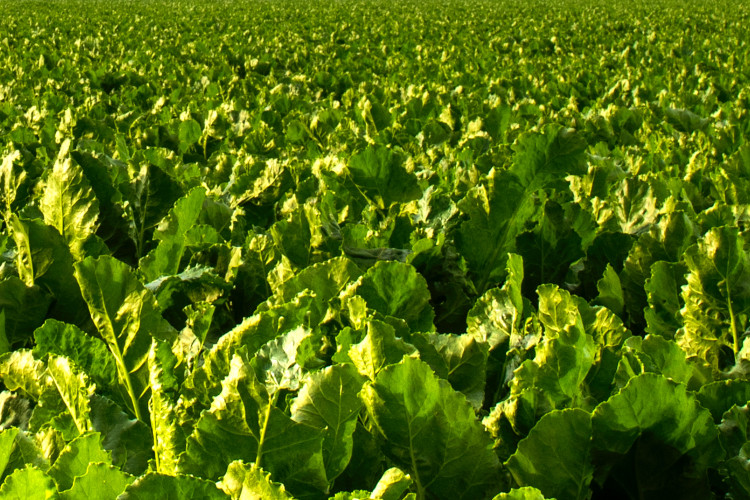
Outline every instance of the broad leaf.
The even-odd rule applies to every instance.
[[[498,460],[491,448],[491,442],[464,396],[454,391],[446,381],[438,379],[425,362],[406,357],[401,363],[385,368],[372,383],[366,384],[361,394],[368,411],[378,430],[385,437],[384,451],[407,470],[414,480],[420,496],[428,494],[437,498],[480,498],[501,486]]]
[[[95,259],[90,257],[76,264],[76,275],[93,320],[114,358],[117,370],[119,391],[122,400],[138,419],[148,421],[148,374],[147,359],[152,337],[159,339],[171,339],[175,332],[160,315],[153,295],[139,282],[130,268],[112,257],[102,257]]]
[[[69,139],[62,144],[57,160],[46,178],[44,192],[39,204],[45,223],[57,229],[69,246],[71,253],[78,261],[85,257],[84,246],[87,239],[96,231],[99,208],[98,201],[83,171],[68,154],[70,143]]]
[[[583,500],[590,497],[589,485],[594,475],[590,442],[592,433],[591,415],[587,412],[577,409],[555,410],[543,416],[525,439],[520,442],[517,450],[506,463],[516,483],[522,486],[536,486],[545,496],[565,500]]]

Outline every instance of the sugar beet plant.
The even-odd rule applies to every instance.
[[[750,151],[748,6],[740,2],[610,2],[605,8],[585,1],[269,2],[21,1],[0,3],[0,497],[11,499],[413,499],[738,499],[750,497]]]

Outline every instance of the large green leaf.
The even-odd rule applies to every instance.
[[[95,498],[117,498],[135,478],[106,463],[90,463],[84,475],[75,478],[72,486],[69,490],[62,492],[61,498],[65,500],[89,500]]]
[[[635,377],[618,393],[597,407],[592,415],[593,435],[593,445],[598,449],[623,454],[627,452],[639,436],[645,433],[649,433],[662,442],[675,448],[681,452],[690,454],[703,463],[714,463],[724,455],[718,443],[718,432],[709,411],[703,408],[692,394],[688,392],[685,385],[674,383],[663,376],[651,373],[645,373]]]
[[[15,242],[18,253],[16,258],[19,277],[30,287],[35,285],[49,292],[54,298],[49,311],[49,316],[86,328],[88,320],[79,286],[74,277],[74,261],[66,242],[54,228],[45,224],[40,220],[30,220],[22,219],[13,214],[9,222],[12,236]]]
[[[165,340],[170,339],[176,334],[161,316],[153,295],[139,282],[131,269],[125,264],[111,257],[104,256],[97,259],[89,257],[76,264],[76,276],[92,318],[115,360],[121,397],[129,409],[139,420],[148,421],[148,396],[149,388],[147,359],[152,337]]]
[[[151,389],[150,410],[150,423],[154,438],[154,449],[156,472],[167,474],[175,474],[179,454],[184,451],[186,438],[185,431],[181,428],[177,401],[179,390],[179,380],[175,373],[178,360],[172,351],[169,343],[158,341],[154,339],[150,348],[148,357],[149,381]]]
[[[32,466],[27,466],[26,468],[18,469],[6,478],[0,489],[0,498],[11,500],[53,500],[59,498],[55,484],[51,477],[40,470]]]
[[[253,369],[236,354],[231,361],[231,370],[222,383],[222,391],[215,399],[210,409],[202,414],[187,442],[187,450],[180,463],[180,471],[215,479],[223,475],[232,461],[237,460],[252,462],[270,472],[275,479],[284,483],[292,493],[311,491],[326,491],[327,483],[322,451],[325,431],[292,420],[276,406],[277,392],[271,397],[266,389],[258,380]]]
[[[72,487],[75,479],[84,476],[87,472],[90,463],[103,463],[110,464],[110,459],[109,455],[101,446],[101,438],[99,433],[91,433],[82,435],[69,443],[56,460],[49,472],[50,476],[54,478],[60,491],[66,490]]]
[[[96,337],[88,335],[74,325],[61,322],[54,319],[50,319],[34,331],[35,345],[32,352],[36,358],[41,359],[48,354],[54,354],[67,357],[77,365],[101,389],[112,386],[117,377],[115,362],[105,343]]]
[[[677,337],[680,346],[689,354],[706,359],[716,369],[725,368],[727,364],[733,365],[742,345],[742,337],[750,324],[750,262],[743,238],[736,227],[724,226],[712,229],[695,245],[686,250],[685,259],[688,269],[687,286],[683,288],[682,297],[685,303],[682,313],[684,324]]]
[[[254,464],[247,465],[240,461],[235,461],[230,463],[226,473],[218,484],[219,488],[234,500],[249,499],[280,500],[293,500],[282,484],[273,482],[270,478],[271,474],[265,472]]]
[[[87,239],[96,231],[99,208],[98,201],[83,171],[68,154],[71,140],[67,140],[61,145],[58,157],[45,181],[44,191],[39,203],[40,210],[44,216],[45,223],[57,229],[67,243],[73,256],[78,260],[85,257],[84,245]]]
[[[116,498],[120,500],[181,500],[189,498],[199,498],[207,500],[225,500],[229,498],[218,488],[214,482],[196,477],[184,475],[172,476],[149,472],[129,485],[121,495]]]
[[[404,202],[419,198],[422,194],[415,176],[407,172],[402,163],[402,159],[389,148],[381,146],[368,146],[365,150],[352,156],[349,161],[348,168],[352,178],[358,189],[361,189],[378,208],[383,209],[395,202]]]
[[[526,189],[517,178],[505,170],[488,177],[488,186],[480,185],[473,187],[458,204],[459,210],[469,218],[460,225],[455,237],[457,248],[466,261],[472,274],[475,286],[480,294],[493,286],[503,277],[508,253],[514,251],[516,238],[524,229],[527,222],[535,212],[533,200],[527,195]]]
[[[163,276],[175,275],[179,272],[181,260],[186,249],[186,234],[196,223],[201,212],[206,195],[205,189],[199,187],[193,189],[177,201],[168,214],[159,224],[154,232],[153,239],[159,241],[158,246],[140,261],[139,267],[148,282]]]
[[[311,374],[292,405],[292,420],[324,430],[323,455],[328,481],[332,482],[348,465],[353,449],[352,437],[363,402],[357,397],[364,380],[354,367],[347,364],[332,366],[318,372]]]
[[[593,479],[594,471],[590,442],[592,433],[591,415],[587,412],[577,409],[566,409],[551,412],[543,416],[525,439],[520,442],[517,450],[506,463],[516,483],[522,486],[535,486],[547,497],[554,497],[560,500],[583,500],[590,497],[589,485]]]
[[[355,290],[367,302],[367,306],[383,314],[404,320],[413,331],[433,331],[434,312],[430,304],[430,293],[425,279],[410,265],[393,261],[380,261],[370,268],[361,278]]]
[[[407,357],[399,364],[387,367],[379,373],[374,382],[366,384],[362,391],[361,396],[378,430],[384,438],[383,451],[408,471],[415,482],[419,496],[429,495],[438,498],[482,498],[502,485],[499,462],[492,449],[491,441],[463,395],[454,391],[446,381],[440,380],[424,362]]]

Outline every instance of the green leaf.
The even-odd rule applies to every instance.
[[[437,334],[423,334],[424,338],[435,348],[445,363],[447,371],[447,379],[455,390],[464,394],[472,406],[478,410],[483,405],[485,394],[485,387],[488,358],[488,344],[477,340],[467,335]]]
[[[590,497],[589,485],[593,479],[594,467],[592,461],[590,440],[592,433],[591,414],[577,408],[552,411],[542,417],[526,438],[520,441],[517,450],[505,464],[510,471],[516,483],[522,486],[535,486],[546,496],[563,500],[572,499],[583,500]]]
[[[11,500],[51,500],[59,498],[53,480],[46,474],[40,470],[32,466],[28,466],[17,470],[7,477],[0,488],[0,498]]]
[[[49,475],[54,478],[60,491],[66,490],[72,487],[75,479],[85,475],[90,463],[102,463],[109,464],[111,463],[109,455],[101,446],[101,438],[99,433],[89,433],[80,436],[69,443],[59,456],[49,471]]]
[[[135,245],[135,258],[138,259],[147,253],[152,237],[153,230],[173,206],[174,202],[184,194],[175,180],[160,168],[144,158],[140,158],[137,163],[130,164],[129,179],[118,186],[127,202],[124,206],[129,235]]]
[[[234,355],[241,349],[245,350],[246,355],[252,356],[266,343],[284,333],[303,325],[307,326],[311,305],[314,301],[310,296],[301,296],[288,303],[264,311],[245,319],[231,330],[222,336],[204,358],[204,364],[193,371],[192,376],[187,379],[185,384],[189,392],[199,399],[204,406],[209,406],[212,400],[221,390],[221,381],[229,374],[231,361]]]
[[[179,271],[182,258],[186,249],[187,243],[185,236],[189,229],[195,225],[201,212],[206,195],[205,188],[198,187],[193,189],[177,201],[168,214],[159,224],[154,232],[153,239],[159,241],[159,245],[140,261],[139,268],[148,282],[152,281],[162,276],[176,275]]]
[[[238,460],[229,464],[226,474],[223,477],[217,484],[220,489],[234,500],[247,499],[280,500],[294,500],[286,491],[283,484],[272,482],[270,473],[266,473],[261,469],[253,464],[247,465]]]
[[[355,430],[360,411],[363,406],[361,400],[357,397],[364,380],[353,366],[345,364],[332,366],[311,374],[292,405],[291,416],[293,420],[325,431],[323,443],[323,455],[327,478],[330,484],[346,468],[352,456],[353,444],[352,436]]]
[[[76,264],[76,275],[92,318],[115,360],[118,377],[119,394],[122,400],[138,419],[148,421],[148,374],[147,359],[152,337],[159,339],[171,339],[175,332],[161,316],[152,294],[140,283],[127,265],[109,256],[103,256],[97,259],[87,258]]]
[[[500,493],[491,500],[553,500],[555,499],[550,499],[544,496],[541,491],[534,487],[526,486],[519,488],[515,488],[506,493]]]
[[[178,131],[179,147],[180,153],[184,153],[201,138],[202,134],[201,128],[198,122],[193,119],[189,119],[180,123]]]
[[[350,347],[348,352],[348,356],[356,367],[360,374],[374,381],[379,372],[386,366],[400,362],[405,355],[414,355],[417,351],[415,347],[396,336],[394,328],[388,324],[377,320],[369,320],[366,329],[367,333],[361,342]]]
[[[650,277],[646,281],[643,287],[647,295],[648,308],[643,312],[647,323],[646,332],[670,339],[675,338],[678,331],[683,325],[681,310],[683,303],[680,292],[685,282],[685,276],[687,272],[686,266],[681,263],[671,263],[660,261],[652,264]]]
[[[293,277],[280,284],[274,291],[277,303],[283,303],[288,302],[305,289],[313,291],[318,299],[325,303],[338,295],[347,285],[356,280],[361,274],[359,267],[350,260],[344,257],[337,257],[326,261],[308,266]]]
[[[491,350],[507,341],[515,335],[521,324],[524,303],[522,293],[522,284],[524,276],[523,261],[519,255],[509,253],[506,267],[507,277],[502,289],[493,288],[484,293],[476,302],[467,315],[467,333],[480,341],[488,343]]]
[[[678,343],[688,354],[704,358],[717,370],[735,362],[734,358],[740,351],[742,343],[741,338],[750,324],[750,260],[742,237],[736,227],[723,226],[711,229],[697,244],[687,249],[685,259],[688,269],[687,286],[683,288],[682,297],[685,303],[682,313],[684,324],[677,337]],[[730,354],[727,360],[723,348]]]
[[[14,447],[17,436],[20,431],[18,427],[6,427],[4,418],[2,424],[4,428],[0,432],[0,477],[6,476],[5,470],[10,460]],[[4,403],[3,405],[3,413],[5,413]]]
[[[90,500],[96,498],[117,498],[126,488],[130,484],[136,479],[107,463],[90,463],[85,474],[74,479],[72,488],[61,493],[62,500]]]
[[[689,110],[669,107],[665,109],[664,112],[669,123],[682,132],[690,134],[694,132],[694,131],[703,130],[711,123],[711,120],[707,118],[703,118]]]
[[[26,182],[28,178],[27,173],[20,164],[18,160],[22,158],[21,152],[17,150],[16,149],[4,156],[0,169],[0,195],[2,200],[3,218],[7,220],[7,217],[14,212],[17,207],[15,202],[20,202],[18,195],[23,192],[21,188]]]
[[[144,473],[149,462],[153,457],[153,445],[151,429],[143,422],[130,418],[122,409],[109,399],[95,394],[90,400],[90,414],[94,430],[102,435],[102,447],[111,453],[113,465],[120,467],[123,471],[136,475]]]
[[[703,408],[685,386],[668,380],[664,376],[650,373],[645,373],[635,377],[619,392],[597,407],[592,415],[593,435],[592,441],[595,448],[621,454],[627,453],[638,437],[647,432],[660,441],[676,449],[684,454],[689,454],[702,463],[710,464],[723,457],[723,451],[718,444],[718,432],[709,411]]]
[[[385,471],[370,495],[371,498],[378,500],[399,500],[407,489],[411,486],[413,482],[408,474],[397,468],[393,467]]]
[[[216,480],[225,473],[229,464],[236,459],[251,462],[268,471],[294,493],[312,490],[325,491],[327,487],[322,451],[324,431],[292,420],[274,404],[278,393],[271,396],[257,379],[254,370],[236,354],[232,360],[230,374],[222,381],[222,391],[215,399],[210,409],[203,412],[187,442],[187,451],[180,462],[180,470]]]
[[[689,385],[695,374],[695,367],[687,362],[686,355],[674,341],[658,336],[649,335],[644,338],[640,337],[631,337],[624,343],[621,353],[621,358],[616,377],[616,383],[622,388],[633,376],[646,372],[658,373],[678,383]]]
[[[613,267],[608,262],[603,277],[597,283],[597,287],[599,294],[594,302],[606,307],[618,315],[622,315],[625,305],[625,301],[622,287],[620,279]]]
[[[88,335],[74,325],[61,322],[54,319],[50,319],[34,331],[35,345],[32,352],[37,359],[43,359],[46,354],[54,354],[67,357],[72,361],[95,382],[100,389],[110,387],[117,378],[115,362],[105,343],[95,337]]]
[[[27,395],[37,401],[45,387],[45,363],[34,358],[32,351],[23,349],[10,352],[0,356],[0,377],[6,389],[17,392],[20,388],[22,394]]]
[[[88,378],[84,373],[80,373],[72,366],[67,358],[52,355],[48,358],[47,367],[47,375],[59,394],[79,433],[82,434],[92,429],[90,418],[89,398],[95,392],[95,387],[89,383]]]
[[[13,214],[9,222],[12,237],[15,241],[18,252],[17,261],[19,275],[28,287],[36,285],[54,295],[54,301],[49,310],[48,316],[84,327],[87,326],[88,319],[79,287],[74,277],[74,261],[66,242],[55,229],[39,220],[23,220]]]
[[[717,425],[721,421],[723,414],[735,405],[741,406],[750,401],[750,381],[742,380],[724,380],[707,384],[701,387],[696,397],[703,407],[709,410],[714,420]]]
[[[84,244],[89,237],[96,231],[99,208],[98,201],[83,171],[68,154],[71,140],[67,139],[61,146],[58,157],[46,178],[43,194],[39,202],[39,207],[44,217],[45,223],[57,229],[70,247],[70,251],[76,260],[80,260],[85,257]]]
[[[15,275],[0,281],[0,310],[5,317],[4,328],[5,336],[10,346],[25,343],[31,336],[33,331],[43,323],[48,314],[52,298],[49,294],[44,293],[38,285],[28,286]]]
[[[175,368],[178,362],[176,356],[172,353],[169,343],[153,340],[148,357],[149,379],[151,390],[150,409],[151,427],[155,441],[154,449],[156,472],[173,475],[178,471],[176,467],[179,455],[185,448],[186,439],[185,432],[180,426],[180,419],[177,414],[179,382],[175,373]]]
[[[402,158],[387,147],[377,145],[368,146],[365,150],[354,155],[349,159],[348,168],[354,184],[366,194],[375,204],[379,209],[387,209],[393,202],[405,202],[420,198],[422,192],[414,175],[407,172],[402,163]]]
[[[585,331],[577,303],[567,291],[561,290],[553,285],[541,285],[537,291],[539,298],[539,320],[544,326],[544,336],[540,344],[536,346],[534,358],[525,360],[516,370],[510,384],[512,396],[520,399],[519,404],[526,407],[522,413],[529,412],[538,416],[550,410],[569,406],[585,408],[589,405],[584,383],[594,363],[597,346],[592,336]]]
[[[171,476],[150,472],[128,485],[123,494],[119,495],[117,500],[182,500],[190,498],[209,500],[225,500],[229,498],[218,488],[214,482],[196,477],[183,475]]]
[[[268,342],[259,349],[251,361],[251,365],[255,371],[258,379],[264,385],[271,396],[280,390],[285,389],[291,391],[299,390],[303,373],[303,367],[307,358],[314,356],[315,347],[314,343],[315,337],[310,329],[300,326]]]
[[[504,170],[495,172],[488,177],[488,186],[478,185],[472,188],[458,204],[459,209],[469,219],[461,224],[455,236],[457,249],[467,262],[477,291],[481,293],[494,286],[504,275],[508,253],[514,251],[516,238],[525,228],[527,222],[535,214],[534,202],[518,179],[510,173]]]
[[[587,169],[584,153],[587,147],[586,141],[582,135],[574,130],[564,128],[557,124],[548,124],[542,129],[541,133],[533,132],[521,135],[514,147],[515,152],[510,170],[519,180],[521,184],[532,190],[546,185],[555,184],[564,180],[569,175],[582,175],[586,173]]]
[[[407,357],[399,364],[387,367],[379,373],[375,381],[364,386],[361,396],[375,425],[384,438],[383,448],[387,455],[408,470],[416,485],[420,497],[428,494],[437,498],[480,498],[501,486],[498,460],[492,449],[492,443],[464,396],[454,391],[446,381],[437,378],[426,363]]]
[[[361,278],[354,292],[366,300],[367,306],[387,316],[391,316],[406,321],[412,331],[433,331],[434,312],[430,304],[430,293],[425,279],[411,265],[393,261],[380,261],[370,268]]]

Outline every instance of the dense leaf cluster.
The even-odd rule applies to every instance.
[[[0,498],[46,498],[472,499],[747,498],[750,494],[750,91],[749,8],[739,2],[632,2],[452,1],[222,2],[23,0],[0,6]]]

